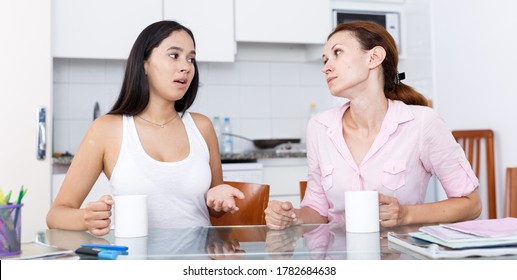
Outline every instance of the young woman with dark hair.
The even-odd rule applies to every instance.
[[[238,212],[234,198],[244,198],[239,190],[223,183],[218,142],[210,119],[200,114],[187,112],[196,98],[199,82],[194,36],[189,29],[174,21],[161,21],[152,24],[143,30],[136,40],[128,58],[123,84],[118,99],[109,113],[95,120],[79,147],[59,192],[47,216],[47,225],[51,228],[74,230],[87,230],[96,235],[106,235],[110,229],[113,200],[111,195],[105,195],[97,201],[89,203],[85,209],[79,208],[102,171],[110,181],[111,194],[115,195],[144,194],[148,195],[148,214],[149,228],[188,227],[210,225],[209,215],[220,215],[225,212]]]
[[[349,100],[343,106],[317,114],[309,122],[307,132],[307,154],[309,169],[307,188],[300,209],[294,209],[290,202],[270,201],[266,213],[266,221],[269,228],[280,229],[303,223],[345,222],[345,192],[353,190],[375,190],[379,192],[379,208],[380,226],[387,227],[409,224],[442,223],[466,220],[478,217],[481,211],[481,203],[477,187],[479,183],[463,151],[436,112],[427,106],[427,101],[425,97],[400,81],[404,78],[398,72],[398,54],[394,40],[382,26],[371,22],[357,21],[339,24],[329,36],[324,48],[322,71],[332,95]],[[446,191],[448,199],[430,203],[424,203],[428,181],[433,174],[437,177]]]

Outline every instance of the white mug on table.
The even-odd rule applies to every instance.
[[[147,236],[148,232],[148,228],[147,195],[119,195],[114,197],[114,217],[115,237],[138,237]]]
[[[366,233],[379,231],[379,210],[378,191],[369,191],[363,190],[361,191],[349,191],[345,192],[345,208],[346,230],[347,232]]]

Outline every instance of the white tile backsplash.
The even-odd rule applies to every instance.
[[[198,90],[198,95],[193,106],[191,107],[191,111],[202,113],[210,117],[217,116],[221,117],[240,118],[240,112],[239,107],[240,95],[239,86],[235,85],[214,85],[206,84]]]
[[[68,83],[69,81],[69,68],[70,60],[68,59],[56,58],[54,59],[53,72],[53,82],[56,83]]]
[[[75,150],[71,151],[70,138],[70,120],[65,120],[55,119],[53,122],[53,128],[54,134],[52,146],[54,152],[63,152],[67,151],[76,153]],[[56,112],[56,110],[53,111]]]
[[[121,84],[106,84],[104,88],[104,93],[102,97],[98,100],[100,107],[101,115],[106,114],[113,106],[117,99],[120,92],[121,86]]]
[[[200,80],[206,85],[210,84],[213,85],[239,85],[240,81],[239,82],[240,78],[238,66],[236,63],[209,63],[206,68],[207,70],[206,72],[202,72],[202,68],[200,66]]]
[[[112,60],[114,61],[107,61],[106,64],[106,71],[105,82],[118,85],[119,89],[123,81],[125,68],[126,64],[126,61],[116,60]],[[118,95],[118,91],[117,89],[117,93]]]
[[[303,132],[304,134],[304,127],[302,127],[302,118],[280,118],[275,120],[272,124],[272,138],[301,138]],[[294,134],[297,137],[293,137]]]
[[[270,87],[266,86],[242,86],[239,93],[240,95],[240,101],[239,105],[241,118],[257,118],[270,119],[272,115],[271,112],[271,106],[272,100],[271,91]]]
[[[305,99],[302,90],[300,86],[273,86],[271,89],[272,92],[271,107],[272,118],[298,118],[302,117],[306,115],[308,111],[303,109],[309,108],[309,105],[305,103]]]
[[[243,135],[253,139],[264,139],[275,137],[302,138],[304,124],[310,103],[319,104],[318,109],[327,108],[327,101],[329,93],[320,70],[320,63],[243,61],[232,63],[199,63],[201,86],[198,92],[198,96],[190,111],[202,113],[209,117],[218,116],[231,118],[234,133]],[[94,102],[99,102],[101,114],[106,114],[111,108],[118,97],[124,74],[125,61],[110,60],[54,59],[54,151],[75,153],[92,121]],[[253,143],[234,138],[235,151],[253,149]]]
[[[243,119],[240,121],[241,127],[240,133],[241,135],[251,139],[267,139],[272,137],[272,119],[268,118],[263,118],[261,119]],[[253,146],[253,144],[250,145]]]
[[[54,119],[59,120],[66,120],[70,118],[70,112],[69,114],[70,105],[70,101],[69,84],[63,84],[59,83],[54,85],[53,100],[53,105]]]
[[[299,65],[300,69],[300,84],[306,86],[317,86],[327,88],[326,80],[325,76],[322,71],[323,63],[320,61],[316,62],[304,64]]]
[[[82,141],[85,135],[92,123],[91,119],[89,120],[71,120],[69,121],[70,129],[70,148],[68,151],[74,154]]]
[[[237,68],[239,69],[240,81],[240,85],[253,86],[260,86],[269,85],[271,82],[271,77],[270,72],[271,70],[269,62],[242,62],[237,64]]]
[[[106,82],[106,63],[109,62],[105,60],[91,59],[76,59],[72,60],[69,66],[69,83],[77,83],[102,84]]]
[[[301,69],[300,68],[301,63],[271,63],[271,85],[292,85],[297,86],[301,83],[300,74]]]
[[[70,83],[70,101],[69,105],[70,111],[70,119],[77,120],[84,120],[89,119],[91,122],[93,119],[93,114],[95,102],[98,101],[100,105],[100,101],[104,99],[104,84],[92,84],[74,83]]]

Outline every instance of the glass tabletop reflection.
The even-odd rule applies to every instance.
[[[113,235],[113,231],[104,236],[95,236],[87,232],[52,229],[38,232],[36,239],[36,243],[47,245],[64,249],[73,250],[85,243],[104,244],[114,244],[128,246],[128,254],[119,256],[119,259],[235,259],[261,259],[338,260],[350,259],[365,260],[398,259],[413,259],[417,257],[403,253],[389,246],[386,236],[389,231],[400,233],[414,231],[419,227],[401,227],[386,229],[373,233],[350,233],[346,231],[343,225],[333,224],[323,224],[321,225],[304,225],[288,228],[284,230],[270,230],[265,226],[196,227],[188,228],[149,229],[149,236],[134,238],[118,238]]]

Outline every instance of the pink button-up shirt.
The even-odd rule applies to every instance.
[[[376,190],[386,195],[396,197],[401,204],[423,204],[430,176],[435,175],[443,186],[448,197],[459,197],[469,195],[478,185],[478,181],[461,147],[455,140],[443,121],[433,109],[427,107],[407,105],[400,101],[389,100],[388,109],[380,130],[369,150],[359,166],[355,162],[343,137],[342,116],[349,107],[349,102],[338,108],[329,110],[316,115],[310,120],[307,130],[307,154],[309,171],[307,189],[301,205],[310,207],[333,222],[344,222],[344,192],[352,190]]]

